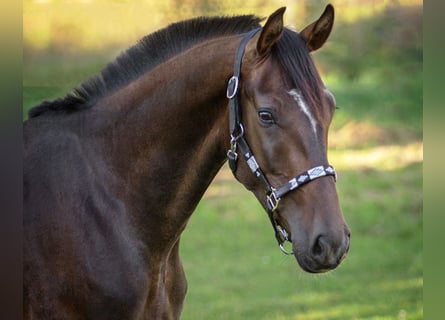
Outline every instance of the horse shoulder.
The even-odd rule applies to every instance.
[[[142,253],[145,249],[143,243],[139,241],[126,212],[126,206],[119,200],[109,182],[111,178],[105,170],[100,169],[100,159],[93,159],[78,135],[70,131],[50,128],[41,132],[32,129],[32,125],[25,128],[24,177],[24,273],[25,301],[32,305],[34,310],[53,313],[70,311],[65,309],[71,304],[82,305],[77,310],[90,318],[101,317],[109,313],[108,319],[131,318],[143,308],[146,283],[145,263]],[[104,310],[97,307],[103,304]]]

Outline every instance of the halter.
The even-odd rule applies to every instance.
[[[279,225],[274,216],[274,212],[277,211],[280,201],[283,196],[307,183],[324,176],[333,176],[336,181],[337,176],[335,170],[331,165],[320,165],[312,168],[300,174],[283,185],[276,188],[272,186],[258,164],[245,138],[245,131],[241,119],[241,110],[238,92],[239,87],[242,61],[247,43],[262,28],[258,28],[251,31],[243,38],[236,53],[234,67],[234,75],[229,79],[227,90],[227,97],[229,100],[229,112],[230,148],[227,152],[230,167],[234,175],[237,167],[238,149],[243,156],[253,174],[265,184],[267,203],[267,213],[275,232],[275,236],[282,252],[289,255],[294,253],[287,251],[284,247],[284,243],[287,241],[291,242],[285,229]]]

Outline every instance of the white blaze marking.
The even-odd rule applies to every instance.
[[[305,115],[307,116],[310,122],[312,127],[315,134],[317,133],[316,126],[317,123],[315,119],[312,114],[311,114],[307,105],[303,99],[300,93],[296,89],[292,89],[292,90],[288,92],[296,101]]]

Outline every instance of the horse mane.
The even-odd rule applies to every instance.
[[[120,88],[174,56],[206,40],[222,36],[244,33],[259,27],[262,19],[253,15],[245,15],[230,17],[201,17],[174,23],[162,29],[144,37],[137,43],[123,52],[113,61],[107,64],[102,71],[88,79],[74,89],[63,98],[59,98],[53,101],[45,101],[31,109],[28,114],[30,119],[51,110],[71,112],[88,108],[94,105],[99,99]]]

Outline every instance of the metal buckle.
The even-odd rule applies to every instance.
[[[236,152],[237,146],[237,142],[244,134],[244,129],[242,124],[239,124],[239,135],[238,133],[235,137],[232,132],[231,137],[230,144],[230,148],[227,152],[227,157],[231,160],[235,160],[235,162],[238,158],[238,153]]]
[[[231,147],[232,148],[227,151],[227,157],[231,160],[236,161],[238,159],[238,155],[236,151],[235,152],[236,148],[236,144],[235,143],[235,148]]]
[[[238,89],[239,82],[239,78],[237,76],[233,76],[229,79],[226,94],[227,98],[231,99],[235,97],[237,93]]]
[[[279,225],[277,223],[277,229],[283,237],[284,241],[289,241],[288,234],[286,230]]]
[[[278,208],[279,203],[280,199],[276,194],[276,189],[274,188],[273,187],[271,191],[267,193],[267,204],[270,211],[273,212]]]
[[[244,128],[242,124],[240,122],[238,125],[239,131],[239,135],[238,133],[235,137],[233,134],[235,133],[236,129],[236,127],[231,134],[231,140],[230,142],[232,146],[232,143],[236,143],[236,141],[240,139],[244,134]]]

